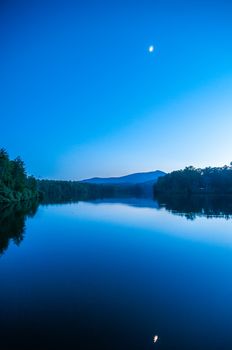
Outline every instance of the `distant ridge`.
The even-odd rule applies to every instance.
[[[143,184],[148,183],[152,185],[152,184],[156,183],[157,179],[161,176],[163,176],[167,174],[163,171],[157,170],[156,171],[148,172],[135,173],[119,177],[114,177],[104,178],[96,177],[88,179],[82,180],[81,182],[96,184],[116,184],[120,185],[127,184]]]

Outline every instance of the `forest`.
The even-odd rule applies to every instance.
[[[10,160],[8,154],[6,150],[2,148],[0,151],[0,202],[10,202],[25,201],[30,199],[34,199],[38,197],[37,183],[36,179],[32,176],[27,176],[24,163],[20,157],[18,157],[14,160]]]
[[[19,156],[14,160],[10,160],[9,156],[6,150],[2,148],[0,151],[0,202],[15,202],[35,199],[43,203],[55,203],[68,202],[82,200],[89,200],[108,197],[121,196],[129,196],[140,195],[141,191],[140,186],[132,185],[125,186],[109,185],[99,185],[74,181],[50,180],[39,180],[32,176],[27,175],[23,160]]]
[[[131,185],[125,186],[98,184],[84,183],[76,181],[47,180],[37,180],[37,186],[40,196],[42,203],[56,203],[69,202],[83,200],[92,200],[96,199],[105,198],[125,196],[141,196],[141,187],[136,185]]]
[[[75,181],[47,180],[39,180],[32,176],[27,175],[23,160],[19,157],[11,161],[6,150],[2,148],[0,151],[0,202],[13,202],[24,201],[34,199],[44,203],[54,203],[83,200],[88,200],[111,197],[128,196],[138,197],[144,195],[144,188],[140,185],[118,185],[94,184]],[[208,167],[203,169],[190,166],[182,170],[175,171],[158,178],[157,182],[154,186],[154,195],[157,196],[164,194],[173,195],[210,194],[223,195],[232,194],[232,161],[229,166],[217,167]]]
[[[179,194],[183,195],[200,194],[232,194],[232,161],[229,166],[217,167],[195,168],[192,166],[187,167],[182,170],[174,171],[162,177],[159,177],[157,182],[154,186],[154,194],[157,195],[166,193],[167,194]]]

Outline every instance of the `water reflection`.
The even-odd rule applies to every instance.
[[[204,203],[204,211],[230,213],[228,208],[229,198],[215,200],[204,197],[203,202],[195,197],[195,207],[190,198],[182,199],[172,197],[171,201],[129,198],[114,198],[92,203],[82,202],[66,205],[41,206],[33,222],[27,222],[27,243],[20,245],[20,255],[18,249],[10,249],[1,261],[0,268],[1,282],[0,295],[1,305],[0,320],[2,349],[23,349],[27,350],[56,349],[147,350],[152,349],[205,350],[232,349],[231,325],[232,303],[232,285],[231,276],[232,256],[231,221],[221,220],[197,220],[190,222],[168,212],[186,214],[188,209],[191,215],[201,213]],[[7,249],[10,239],[20,243],[23,238],[26,216],[34,216],[35,210],[26,204],[1,209],[1,250]],[[3,246],[3,237],[6,241]]]
[[[101,199],[97,199],[89,202],[95,204],[122,204],[134,207],[143,208],[161,209],[165,209],[172,214],[182,216],[190,220],[194,220],[198,217],[215,218],[219,218],[232,219],[232,196],[228,195],[226,196],[216,196],[212,195],[204,196],[200,195],[188,196],[179,196],[175,195],[169,196],[159,196],[155,198],[149,197],[118,197]]]
[[[232,219],[232,196],[217,196],[211,195],[205,196],[193,195],[191,196],[160,196],[156,198],[159,208],[164,208],[173,214],[183,216],[190,220],[194,220],[198,217],[215,218],[222,217],[226,219]]]
[[[91,200],[93,201],[88,201],[89,203],[98,204],[122,204],[134,207],[141,208],[151,208],[158,209],[159,207],[159,203],[150,196],[146,196],[148,197],[117,197],[101,199]]]
[[[155,335],[153,339],[153,341],[155,344],[158,340],[158,335]]]
[[[7,204],[1,204],[0,207],[0,255],[4,253],[7,249],[11,240],[17,245],[20,245],[24,237],[25,226],[25,222],[27,217],[33,217],[37,210],[38,206],[38,202],[22,202],[11,205]]]
[[[214,218],[218,218],[222,217],[226,219],[232,219],[232,196],[199,196],[195,195],[186,197],[182,196],[160,196],[155,199],[148,197],[117,197],[101,199],[96,199],[88,202],[98,205],[99,204],[121,204],[141,208],[151,208],[155,210],[164,209],[173,214],[185,217],[189,220],[193,220],[199,217]],[[38,203],[26,202],[10,205],[0,205],[0,254],[3,254],[8,247],[11,240],[17,245],[19,245],[23,239],[25,228],[25,221],[27,217],[33,217],[37,211]]]

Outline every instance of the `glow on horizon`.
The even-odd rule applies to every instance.
[[[173,101],[167,106],[141,117],[139,120],[119,131],[102,138],[76,148],[63,155],[57,169],[60,178],[82,179],[97,176],[101,177],[120,176],[135,172],[158,170],[169,172],[190,165],[197,167],[214,166],[222,166],[231,162],[232,139],[230,135],[232,127],[232,78],[219,81],[214,85],[198,91],[183,98],[179,101]],[[190,127],[188,121],[192,121]],[[170,146],[166,147],[168,142]]]
[[[182,0],[122,2],[105,1],[97,3],[91,0],[87,7],[85,2],[56,2],[49,0],[36,3],[26,0],[22,7],[17,0],[13,0],[0,7],[0,24],[4,36],[1,42],[0,73],[2,80],[0,87],[1,102],[0,109],[2,134],[0,147],[6,148],[11,158],[20,155],[24,161],[28,172],[37,177],[59,179],[78,179],[96,176],[116,176],[157,169],[169,171],[191,165],[198,167],[210,165],[214,166],[228,164],[231,160],[232,139],[230,133],[232,126],[232,67],[232,23],[231,19],[232,3],[228,1],[210,1],[200,2],[191,0],[187,2]]]

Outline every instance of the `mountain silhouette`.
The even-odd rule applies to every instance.
[[[132,184],[130,185],[137,184],[143,184],[148,183],[151,185],[155,183],[160,176],[164,176],[166,173],[162,171],[158,170],[150,172],[147,172],[135,173],[119,177],[114,177],[104,178],[96,177],[88,179],[82,180],[81,182],[96,184],[115,184],[119,185],[119,184],[123,185],[127,185]]]

